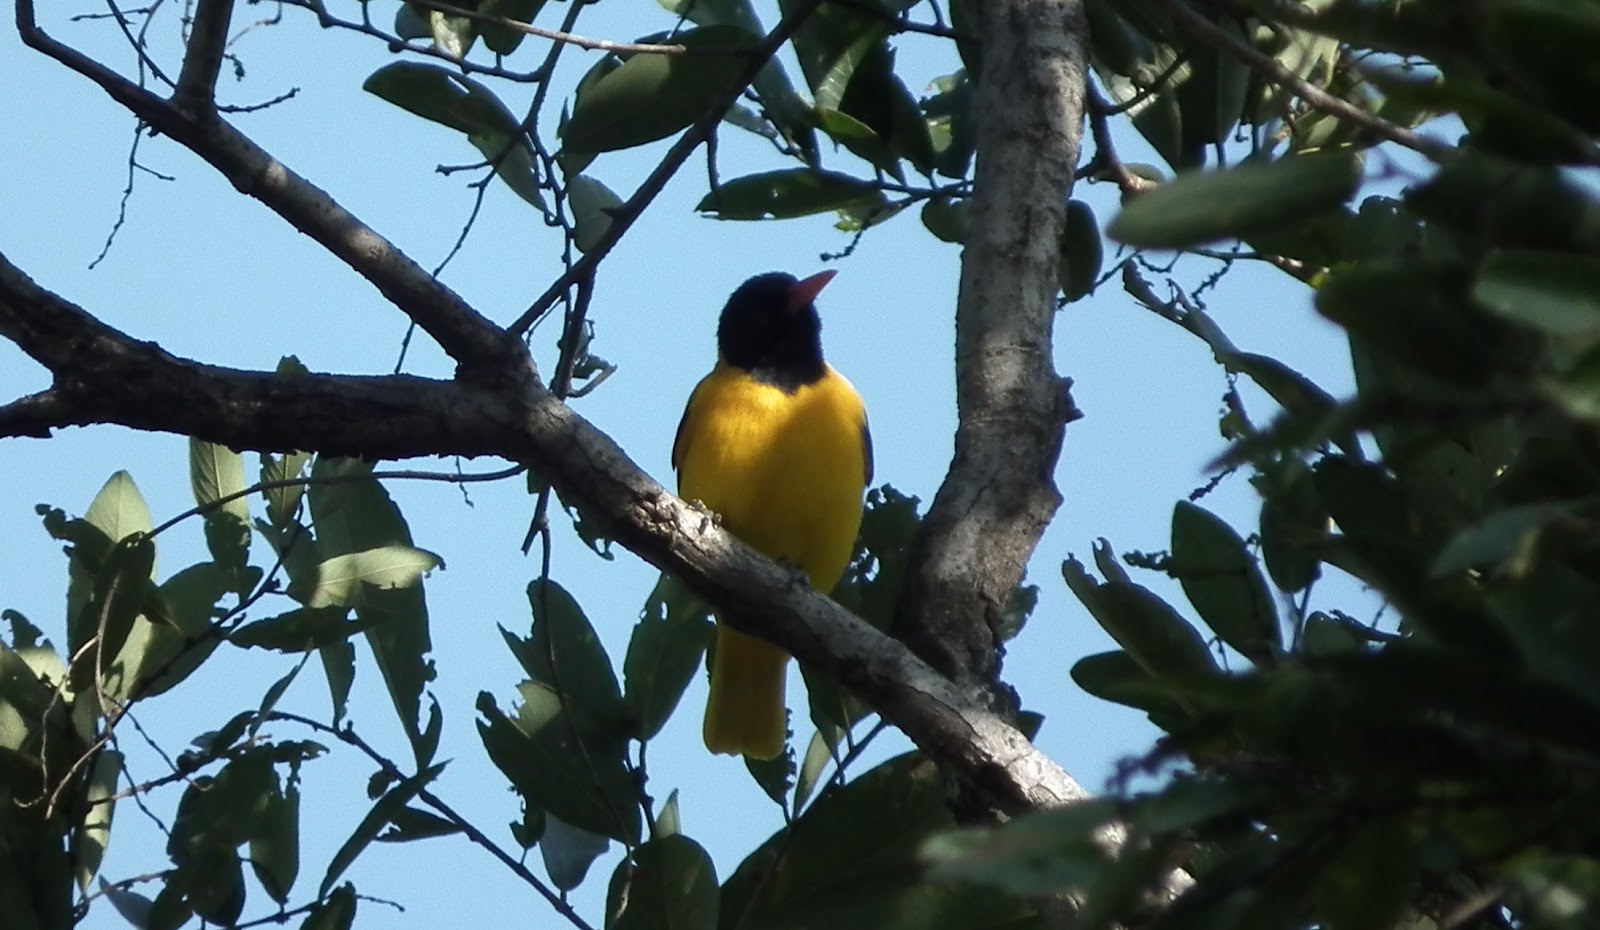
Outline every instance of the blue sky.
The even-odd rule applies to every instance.
[[[176,181],[140,174],[124,227],[105,262],[88,271],[117,213],[134,122],[89,82],[21,47],[11,29],[0,30],[0,55],[19,90],[0,98],[0,251],[40,282],[135,336],[210,363],[265,370],[290,353],[317,372],[378,373],[392,370],[406,322],[370,285],[168,139],[144,139],[140,162]],[[1066,499],[1029,569],[1042,594],[1034,619],[1008,652],[1005,672],[1028,706],[1047,715],[1040,745],[1089,788],[1102,788],[1117,759],[1146,748],[1156,733],[1139,714],[1082,695],[1066,675],[1077,658],[1113,647],[1060,583],[1059,562],[1105,535],[1118,550],[1164,548],[1172,504],[1206,481],[1202,466],[1223,448],[1215,423],[1226,381],[1201,342],[1134,304],[1114,283],[1059,315],[1055,358],[1086,418],[1069,426],[1057,480]],[[714,320],[727,294],[748,275],[773,269],[807,275],[848,242],[827,217],[771,223],[719,223],[692,212],[705,187],[703,156],[697,155],[603,265],[593,305],[598,352],[619,371],[577,407],[668,486],[670,443],[685,397],[714,360]],[[463,139],[362,92],[362,79],[393,58],[374,40],[317,29],[306,11],[286,8],[282,25],[252,31],[235,46],[248,71],[243,84],[224,79],[224,98],[245,105],[300,87],[293,101],[232,120],[284,162],[318,184],[428,268],[446,255],[471,207],[470,175],[439,176],[434,167],[478,160]],[[827,356],[865,395],[876,442],[878,480],[930,500],[950,459],[954,414],[952,345],[959,248],[932,239],[910,211],[867,235],[820,299]],[[530,621],[524,589],[539,567],[518,549],[533,504],[519,479],[466,491],[439,484],[390,484],[420,544],[448,562],[427,584],[445,725],[439,793],[502,842],[519,806],[477,741],[472,704],[481,689],[510,704],[520,674],[495,625],[524,633]],[[0,523],[6,538],[0,598],[62,641],[65,560],[32,511],[40,501],[80,514],[110,473],[129,469],[159,522],[190,506],[184,439],[106,427],[65,431],[52,440],[0,440]],[[361,892],[404,904],[404,913],[363,904],[366,927],[500,926],[508,913],[560,920],[494,861],[457,837],[417,845],[373,847],[349,873]],[[654,795],[680,789],[684,829],[710,850],[723,877],[782,820],[735,759],[708,756],[698,742],[704,681],[696,681],[650,755]],[[1269,268],[1241,267],[1210,295],[1209,308],[1241,349],[1275,355],[1340,396],[1351,389],[1347,352],[1337,332],[1311,312],[1309,291]],[[491,318],[511,321],[559,272],[559,239],[527,204],[495,185],[469,242],[442,277]],[[145,705],[136,717],[169,752],[249,706],[293,663],[281,656],[223,649],[186,685]],[[578,596],[617,663],[655,572],[625,551],[608,563],[587,550],[559,518],[552,575]],[[365,809],[366,762],[339,748],[306,768],[300,901]],[[409,755],[369,656],[361,649],[351,719],[367,738],[398,760]],[[155,826],[124,802],[103,873],[114,880],[151,871],[164,863]],[[672,24],[654,4],[607,4],[585,13],[580,32],[625,40]],[[948,44],[910,37],[899,44],[901,68],[914,92],[959,65]],[[45,22],[58,37],[126,68],[132,58],[108,22],[67,23],[64,11]],[[666,148],[664,143],[601,157],[588,171],[626,197]],[[765,142],[725,127],[719,152],[722,178],[779,166]],[[46,387],[45,373],[8,344],[0,345],[0,399]],[[1250,487],[1233,478],[1203,502],[1250,532],[1257,504]],[[162,575],[205,557],[198,526],[162,537]],[[327,693],[313,664],[291,688],[284,706],[326,719]],[[449,360],[420,338],[406,361],[411,373],[447,378]],[[574,898],[595,921],[615,846]],[[131,730],[123,740],[137,779],[166,772]],[[1115,211],[1115,192],[1104,185],[1078,188],[1106,222]],[[567,50],[558,94],[595,60],[595,53]],[[1115,134],[1128,161],[1158,161],[1124,125]],[[536,358],[549,371],[556,332],[535,332]],[[175,17],[155,28],[157,53],[172,52]],[[100,905],[85,926],[122,927],[113,909]],[[527,105],[527,89],[495,85],[516,112]],[[1214,266],[1191,260],[1177,274],[1194,285]],[[829,167],[863,172],[852,155],[828,152]],[[530,69],[545,46],[531,39],[519,54]],[[169,822],[175,792],[151,804]],[[374,19],[387,22],[394,4],[373,2]],[[503,463],[477,460],[463,469],[489,471]],[[1140,579],[1177,600],[1176,586]],[[266,9],[241,5],[240,24]],[[1258,421],[1272,408],[1252,393]],[[791,708],[803,700],[792,675]]]

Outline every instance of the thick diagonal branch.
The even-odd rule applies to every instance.
[[[17,0],[17,25],[24,43],[89,78],[150,128],[177,141],[211,164],[242,192],[257,199],[353,268],[426,332],[459,364],[463,374],[480,380],[523,379],[532,373],[525,349],[517,339],[503,331],[322,190],[287,167],[206,107],[194,114],[128,80],[107,67],[44,33],[35,22],[33,0]]]
[[[907,650],[736,539],[642,472],[613,441],[538,384],[495,386],[409,377],[285,376],[211,366],[174,356],[155,345],[133,339],[35,283],[0,255],[0,334],[50,370],[54,379],[47,400],[0,406],[0,436],[39,435],[52,428],[108,423],[198,437],[243,450],[302,450],[395,459],[428,455],[496,456],[528,464],[612,538],[663,570],[675,573],[730,616],[745,618],[770,638],[856,692],[930,755],[960,772],[1006,810],[1019,811],[1056,805],[1084,796],[1086,792],[1003,718],[973,701]]]
[[[1078,158],[1083,116],[1086,30],[1079,0],[992,0],[984,5],[983,70],[977,88],[977,160],[970,230],[964,254],[956,321],[956,361],[959,420],[953,461],[913,548],[908,583],[899,606],[896,632],[924,659],[959,683],[982,688],[998,674],[999,627],[1009,598],[1061,499],[1052,477],[1072,408],[1065,382],[1056,373],[1051,359],[1057,262],[1067,200]]]

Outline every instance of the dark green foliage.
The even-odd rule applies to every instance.
[[[1438,56],[1447,79],[1439,88],[1379,82],[1385,91],[1461,115],[1472,130],[1467,146],[1396,199],[1368,198],[1317,255],[1316,307],[1349,335],[1359,392],[1340,401],[1266,356],[1246,357],[1198,310],[1173,318],[1210,344],[1226,371],[1249,376],[1282,407],[1276,422],[1258,430],[1239,417],[1225,462],[1246,468],[1263,499],[1259,528],[1248,537],[1187,501],[1175,509],[1169,555],[1129,561],[1175,575],[1197,623],[1096,551],[1103,582],[1072,558],[1063,567],[1070,588],[1123,649],[1078,661],[1072,678],[1092,694],[1143,710],[1167,735],[1132,771],[1174,771],[1164,786],[1126,792],[1114,812],[1130,834],[1117,856],[1093,842],[1095,805],[1030,816],[996,830],[941,839],[926,848],[940,875],[1028,893],[1070,892],[1085,896],[1080,926],[1384,928],[1428,925],[1475,907],[1467,926],[1504,913],[1516,927],[1569,928],[1594,925],[1600,823],[1583,811],[1600,793],[1600,594],[1594,517],[1600,496],[1591,359],[1600,336],[1594,188],[1552,167],[1594,150],[1590,117],[1572,112],[1562,95],[1592,79],[1589,54],[1531,56],[1528,36],[1563,23],[1585,36],[1599,7],[1510,1],[1484,4],[1497,27],[1478,34],[1502,55],[1495,66],[1527,69],[1526,82],[1472,75],[1484,62],[1439,48],[1445,37],[1422,26],[1424,13],[1472,30],[1440,2],[1395,5],[1407,15],[1379,16],[1373,4],[1331,3],[1322,18],[1341,35]],[[1263,249],[1292,241],[1312,211],[1342,204],[1351,190],[1307,176],[1284,186],[1263,167],[1184,180],[1134,202],[1110,228],[1130,241],[1173,248],[1228,234]],[[1345,614],[1303,607],[1330,571],[1355,576],[1386,605],[1378,630]],[[1196,884],[1154,913],[1145,894],[1180,862]],[[1255,225],[1276,208],[1291,235],[1261,237]],[[1229,651],[1215,667],[1200,643],[1213,635]],[[1286,607],[1292,636],[1281,642],[1279,616]],[[1279,602],[1266,581],[1297,598]]]

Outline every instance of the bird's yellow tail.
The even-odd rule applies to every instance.
[[[775,758],[783,751],[786,733],[785,678],[788,655],[778,647],[719,623],[709,696],[703,726],[703,739],[710,752],[743,755],[763,760]]]

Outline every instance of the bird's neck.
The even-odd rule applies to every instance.
[[[806,386],[817,383],[826,375],[827,368],[819,347],[810,352],[796,351],[764,353],[758,356],[742,358],[723,356],[724,363],[744,373],[757,382],[775,387],[791,395]]]

